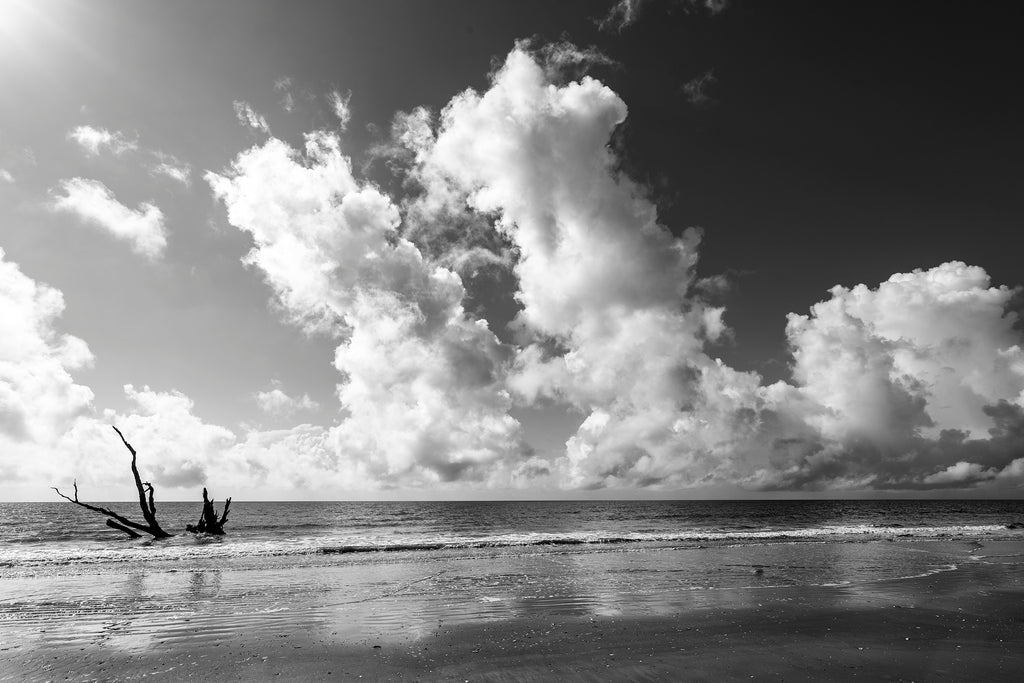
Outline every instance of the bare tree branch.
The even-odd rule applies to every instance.
[[[137,453],[121,432],[116,426],[112,427],[132,456],[131,468],[139,499],[140,508],[144,518],[149,526],[153,529],[155,537],[169,537],[170,535],[163,531],[156,519],[155,512],[155,504],[153,498],[153,486],[148,482],[142,482],[137,466]]]
[[[74,499],[61,493],[56,487],[52,487],[60,496],[73,503],[82,507],[109,517],[106,524],[135,538],[141,537],[133,529],[150,535],[157,539],[166,538],[173,536],[161,528],[155,516],[154,490],[151,483],[142,481],[137,466],[137,452],[127,441],[119,429],[114,426],[112,427],[132,456],[131,468],[139,500],[139,505],[146,524],[141,524],[133,521],[106,508],[85,503],[78,500],[77,480],[74,484]]]
[[[150,529],[143,525],[137,523],[111,510],[79,501],[78,499],[77,481],[74,482],[74,499],[64,494],[56,487],[51,487],[61,497],[81,507],[108,516],[120,524],[116,527],[112,527],[123,531],[134,537],[139,537],[131,528],[151,534]],[[108,520],[108,525],[111,525],[110,520]]]
[[[82,502],[78,499],[77,481],[74,482],[74,498],[64,495],[57,487],[52,487],[59,496],[81,507],[107,516],[106,525],[127,534],[134,539],[142,536],[137,532],[147,533],[157,539],[167,538],[173,536],[161,528],[156,518],[156,509],[153,485],[149,482],[143,482],[137,468],[137,452],[116,426],[112,427],[132,456],[131,468],[136,489],[140,508],[146,524],[137,523],[109,509]],[[187,525],[186,530],[190,532],[224,535],[223,526],[227,521],[231,498],[226,499],[222,514],[218,516],[206,488],[203,488],[203,509],[197,525]]]
[[[111,519],[106,519],[106,525],[111,528],[124,532],[132,538],[141,538],[141,534],[138,533],[127,527],[122,525],[115,521]]]

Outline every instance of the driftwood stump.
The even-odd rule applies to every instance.
[[[231,498],[227,498],[221,515],[219,518],[211,500],[208,496],[207,490],[204,486],[203,493],[203,508],[199,521],[194,525],[186,525],[186,531],[193,533],[203,533],[215,535],[224,535],[223,526],[227,521]]]

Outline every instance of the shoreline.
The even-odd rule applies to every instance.
[[[321,679],[408,680],[673,680],[726,680],[753,677],[770,680],[972,678],[1015,680],[1024,666],[1024,542],[1002,542],[983,546],[987,559],[971,559],[979,544],[957,540],[947,551],[958,553],[957,569],[907,578],[893,578],[831,586],[741,587],[706,590],[675,589],[641,578],[629,591],[612,594],[608,583],[620,574],[586,564],[602,558],[559,555],[560,572],[576,572],[558,595],[518,601],[514,606],[467,591],[465,580],[475,565],[453,563],[446,577],[423,565],[373,565],[375,572],[405,572],[411,578],[402,584],[393,576],[381,576],[374,591],[357,592],[368,567],[282,569],[274,579],[286,593],[278,610],[252,616],[248,623],[232,612],[236,584],[243,586],[249,572],[210,572],[189,576],[193,613],[175,621],[158,603],[132,613],[112,605],[109,617],[74,636],[77,623],[86,613],[56,615],[52,624],[16,643],[5,636],[0,644],[0,680],[317,680]],[[255,585],[246,599],[272,601]],[[507,590],[520,576],[493,579]],[[907,548],[908,552],[939,554],[937,547]],[[664,559],[680,561],[704,556],[667,555]],[[476,567],[485,578],[499,566]],[[881,554],[889,543],[868,549]]]
[[[481,559],[507,557],[665,551],[691,551],[712,549],[749,548],[795,545],[868,545],[882,543],[908,544],[991,543],[1024,543],[1024,534],[1016,528],[1000,525],[971,533],[958,527],[953,531],[928,527],[899,527],[852,533],[819,532],[807,535],[787,529],[760,535],[728,535],[700,534],[675,538],[633,538],[619,537],[597,540],[551,540],[496,542],[486,538],[446,543],[398,543],[390,545],[345,545],[322,539],[311,539],[308,546],[296,544],[282,549],[265,547],[265,543],[233,538],[228,543],[220,539],[196,539],[188,535],[159,541],[122,539],[99,541],[76,549],[76,554],[69,559],[64,549],[21,547],[23,555],[0,560],[0,578],[37,576],[70,568],[75,573],[122,573],[127,566],[170,572],[223,567],[241,571],[275,566],[298,567],[318,566],[349,562],[427,562],[437,559]]]

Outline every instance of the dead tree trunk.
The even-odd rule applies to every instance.
[[[151,483],[142,481],[136,463],[137,455],[135,450],[125,439],[122,433],[114,426],[113,428],[132,455],[131,468],[139,499],[139,503],[145,524],[135,522],[111,510],[79,501],[78,497],[77,482],[74,483],[74,499],[62,493],[56,487],[52,488],[63,498],[86,509],[105,515],[109,518],[106,523],[111,527],[127,534],[134,539],[141,536],[138,532],[147,533],[155,539],[168,538],[172,536],[160,527],[156,517],[153,487]]]
[[[161,528],[157,521],[154,498],[154,486],[149,482],[142,482],[136,463],[137,457],[135,449],[130,445],[117,427],[113,425],[113,428],[132,455],[131,468],[139,499],[140,508],[152,535],[156,538],[164,538],[172,536]]]
[[[153,485],[142,481],[137,466],[137,453],[115,425],[114,430],[132,455],[131,468],[138,496],[138,500],[145,524],[133,521],[109,509],[79,501],[78,496],[77,481],[74,482],[74,498],[70,497],[53,488],[61,497],[81,507],[107,516],[106,525],[124,533],[133,538],[141,538],[140,532],[151,535],[155,539],[169,538],[173,535],[162,529],[157,521]],[[203,511],[196,525],[186,525],[186,531],[216,535],[224,535],[223,527],[227,521],[231,498],[227,498],[221,516],[217,513],[205,487],[203,488]]]
[[[231,501],[231,497],[227,498],[221,515],[222,516],[218,517],[212,501],[208,496],[207,490],[204,486],[203,493],[203,509],[198,523],[194,525],[186,525],[186,531],[193,533],[204,533],[214,535],[224,535],[223,525],[227,522],[228,513]]]

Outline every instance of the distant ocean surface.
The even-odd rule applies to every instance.
[[[549,624],[560,618],[651,617],[734,604],[756,606],[764,590],[783,591],[782,600],[799,600],[804,591],[840,591],[844,600],[873,599],[870,587],[903,585],[904,581],[964,570],[1011,571],[1022,561],[1023,529],[1007,527],[1024,519],[1023,501],[790,501],[259,503],[233,503],[225,537],[204,538],[185,533],[161,541],[133,540],[106,527],[102,516],[58,500],[52,503],[0,504],[0,653],[47,652],[58,646],[76,652],[92,646],[136,653],[176,643],[187,649],[196,637],[256,637],[273,640],[297,632],[364,644],[367,638],[418,639],[443,625],[491,623],[530,617]],[[177,532],[198,518],[200,504],[157,502],[157,514],[166,530]],[[119,503],[108,505],[137,519],[137,506]],[[29,678],[53,678],[40,670]]]
[[[1024,538],[1024,531],[1007,528],[1011,523],[1024,521],[1024,501],[948,500],[889,500],[881,501],[786,501],[384,502],[233,502],[225,538],[198,538],[185,533],[164,541],[132,540],[104,526],[105,517],[66,503],[0,503],[0,577],[79,573],[144,561],[168,568],[218,560],[240,569],[299,562],[319,555],[320,562],[358,562],[360,557],[411,556],[420,560],[432,554],[454,557],[500,552],[512,555],[558,551],[591,552],[719,545],[755,545],[790,542],[847,543],[873,540],[973,538],[990,540]],[[198,517],[201,505],[193,503],[158,503],[158,517],[166,530],[177,533]],[[104,504],[138,520],[138,506],[131,503]]]

